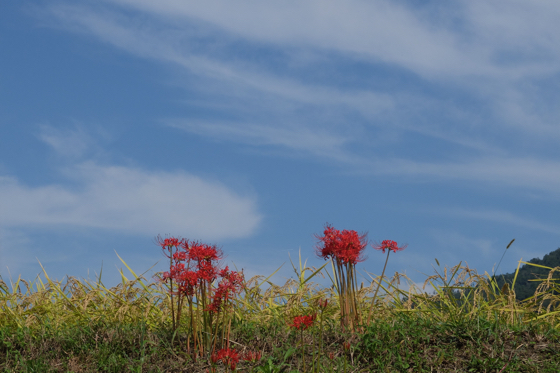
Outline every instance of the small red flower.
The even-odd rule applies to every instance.
[[[236,366],[239,361],[239,356],[237,352],[233,349],[225,348],[227,349],[222,349],[216,354],[212,354],[211,359],[214,363],[215,363],[221,360],[224,364],[229,366],[229,367],[233,372],[236,368]]]
[[[185,243],[184,246],[185,250],[188,251],[188,256],[190,260],[194,260],[200,262],[208,262],[221,260],[223,257],[223,252],[214,245],[210,245],[197,242],[191,242],[191,244]]]
[[[372,247],[377,250],[382,250],[384,254],[386,249],[391,250],[394,252],[400,251],[404,250],[407,246],[408,245],[403,245],[402,247],[398,247],[397,243],[395,241],[389,240],[384,240],[380,245],[378,244],[373,244]]]
[[[316,314],[311,314],[313,315],[302,315],[294,317],[292,324],[288,323],[288,325],[296,329],[301,330],[305,330],[312,325],[314,321],[316,318]]]
[[[316,254],[320,257],[327,259],[335,257],[340,245],[340,231],[327,224],[324,231],[324,235],[322,236],[314,235],[318,240],[324,244],[316,247]]]
[[[184,271],[179,274],[176,278],[177,283],[179,284],[179,288],[178,292],[184,294],[191,296],[193,295],[199,279],[197,272],[191,271]]]
[[[226,265],[225,269],[221,270],[219,274],[222,278],[217,287],[212,298],[212,302],[207,310],[211,312],[218,312],[223,304],[228,302],[233,296],[241,291],[241,287],[244,279],[242,274],[238,272],[232,271],[230,272]]]
[[[177,262],[181,261],[185,261],[186,259],[187,253],[185,252],[177,252],[173,254],[173,259]]]
[[[166,249],[170,250],[173,247],[178,247],[183,245],[185,240],[172,237],[170,237],[163,239],[159,234],[156,238],[156,243],[162,247],[162,249]]]
[[[213,353],[212,355],[211,353],[211,360],[213,364],[217,364],[220,360],[220,358],[219,358],[217,353]]]

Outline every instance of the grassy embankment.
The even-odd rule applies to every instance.
[[[413,288],[403,292],[403,281],[410,282],[403,274],[381,280],[382,291],[374,303],[372,323],[352,329],[340,327],[338,297],[333,288],[322,288],[312,281],[330,271],[329,265],[318,270],[306,267],[300,264],[293,267],[297,276],[282,286],[274,284],[268,278],[256,277],[245,282],[243,291],[233,300],[229,321],[231,327],[229,347],[239,352],[260,351],[263,357],[258,361],[239,361],[237,372],[302,372],[304,354],[307,372],[560,372],[560,345],[559,314],[554,309],[559,300],[554,274],[560,267],[554,269],[532,297],[520,303],[510,289],[493,286],[469,267],[437,268],[434,275],[425,280],[436,289],[436,294],[428,294]],[[7,372],[192,372],[226,372],[229,368],[220,362],[212,365],[208,355],[193,360],[193,352],[186,347],[192,340],[191,322],[185,313],[175,334],[171,325],[171,299],[167,283],[149,283],[142,275],[138,276],[129,268],[132,274],[129,281],[121,271],[122,283],[113,288],[107,289],[100,280],[91,282],[69,278],[64,284],[52,281],[45,272],[45,282],[38,278],[33,284],[19,279],[8,286],[0,277],[0,370]],[[379,278],[372,276],[370,285],[361,287],[357,292],[359,315],[364,322]],[[288,326],[294,315],[318,314],[314,324],[302,333]],[[325,309],[318,305],[320,299],[329,300]],[[457,289],[462,293],[459,300],[453,294]],[[302,335],[305,351],[303,356],[300,342]],[[546,301],[548,309],[540,307]]]

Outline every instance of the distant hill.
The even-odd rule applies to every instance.
[[[534,279],[546,279],[549,273],[548,269],[533,266],[526,264],[520,267],[514,288],[517,300],[523,300],[533,295],[541,281],[528,281]],[[535,258],[525,262],[541,265],[553,268],[560,266],[560,247],[558,249],[547,254],[541,259]],[[511,287],[515,274],[515,269],[512,273],[502,274],[494,276],[500,288],[506,283]],[[558,276],[555,275],[556,278],[560,278],[560,272],[557,272]]]

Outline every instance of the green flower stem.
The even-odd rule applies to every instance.
[[[373,298],[372,299],[368,314],[367,323],[365,324],[369,325],[371,318],[374,302],[378,293],[384,274],[388,261],[389,256],[391,251],[389,248],[385,264],[375,293]]]
[[[303,368],[304,373],[306,369],[305,366],[305,353],[304,349],[303,332],[303,328],[301,328],[301,346],[302,350]]]

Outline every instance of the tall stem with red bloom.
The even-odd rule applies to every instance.
[[[240,358],[238,352],[233,349],[225,348],[227,349],[222,349],[215,353],[211,354],[211,361],[214,363],[221,360],[233,373],[235,370]]]
[[[298,330],[300,330],[300,337],[302,351],[303,367],[303,371],[305,371],[305,354],[303,336],[303,331],[310,327],[314,322],[316,318],[316,313],[311,315],[300,315],[294,317],[292,323],[288,323],[289,326]]]
[[[163,239],[160,235],[156,239],[157,244],[164,250],[164,255],[170,259],[170,272],[163,272],[163,282],[168,281],[169,283],[171,303],[172,321],[172,327],[174,332],[178,326],[178,321],[180,314],[180,309],[182,304],[181,293],[180,291],[176,293],[173,289],[173,281],[178,275],[178,274],[184,270],[184,265],[179,262],[184,258],[177,250],[184,244],[184,240],[172,237]],[[177,302],[177,317],[175,317],[174,297],[176,294],[179,298]]]
[[[215,350],[218,339],[218,331],[221,329],[222,333],[220,340],[220,345],[223,346],[223,341],[226,341],[225,347],[229,349],[230,329],[231,320],[229,316],[230,312],[228,312],[230,305],[229,300],[231,300],[235,294],[239,293],[243,284],[243,275],[237,272],[232,271],[231,272],[227,266],[219,273],[221,279],[217,287],[214,291],[211,304],[208,306],[207,311],[211,314],[215,315],[213,335],[213,339],[214,343],[213,348]],[[221,328],[219,323],[220,315],[222,315],[222,321]]]
[[[359,321],[359,316],[356,292],[357,292],[357,283],[355,267],[357,263],[366,260],[363,256],[364,249],[367,245],[366,234],[360,235],[355,230],[346,230],[340,231],[327,224],[322,236],[315,235],[319,242],[316,248],[316,253],[319,257],[332,260],[335,286],[338,293],[342,326],[354,328]]]
[[[403,245],[402,247],[398,247],[397,242],[390,240],[385,240],[380,244],[373,244],[372,247],[377,250],[381,250],[384,254],[386,249],[388,251],[385,263],[380,279],[379,279],[377,288],[373,298],[371,302],[368,314],[367,323],[368,325],[370,322],[374,303],[380,287],[388,261],[389,255],[391,251],[395,252],[404,250],[408,245]]]
[[[187,349],[190,353],[190,341],[192,336],[193,348],[193,359],[211,351],[216,347],[218,331],[222,330],[219,346],[223,346],[223,340],[229,340],[229,325],[225,317],[221,317],[225,322],[220,323],[220,314],[224,314],[230,302],[240,290],[244,280],[242,273],[230,271],[227,267],[221,271],[218,267],[218,261],[222,259],[223,253],[215,246],[187,240],[172,238],[162,239],[158,236],[157,241],[161,248],[170,252],[165,254],[170,260],[170,271],[163,273],[162,281],[169,283],[172,317],[172,325],[174,333],[179,328],[183,303],[186,298],[189,308],[190,332],[188,336]],[[218,282],[218,287],[214,288],[214,282]]]
[[[207,310],[208,305],[212,296],[212,285],[218,276],[219,271],[216,263],[224,257],[222,251],[215,246],[193,241],[194,242],[185,242],[184,249],[187,253],[187,262],[193,263],[193,267],[196,271],[198,278],[196,297],[197,303],[197,313],[202,319],[202,327],[198,335],[198,339],[202,342],[202,351],[210,351],[212,347],[212,334],[213,314]]]

